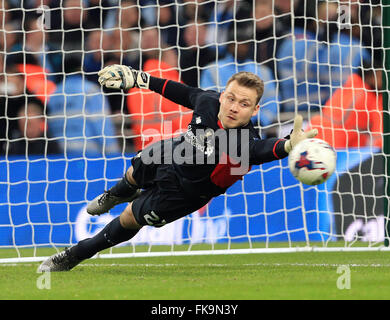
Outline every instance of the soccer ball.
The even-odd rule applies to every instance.
[[[306,139],[297,144],[292,150],[289,155],[288,164],[289,162],[289,168],[294,177],[303,183],[309,185],[317,185],[325,182],[334,172],[336,165],[336,153],[330,145],[321,139],[316,139]]]

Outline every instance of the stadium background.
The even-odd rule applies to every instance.
[[[83,1],[83,10],[80,1],[66,0],[61,7],[57,1],[23,1],[23,8],[15,1],[4,1],[2,10],[1,63],[2,87],[0,117],[0,211],[0,245],[9,247],[36,245],[65,245],[73,243],[94,232],[112,217],[85,218],[85,203],[121,176],[134,152],[141,145],[140,134],[150,121],[160,128],[163,121],[177,122],[176,115],[183,120],[189,113],[158,99],[154,106],[164,104],[164,114],[156,118],[153,109],[147,111],[154,116],[152,120],[143,115],[137,103],[149,99],[136,91],[123,95],[107,90],[101,97],[93,84],[87,93],[76,90],[96,82],[98,70],[110,63],[122,63],[194,85],[221,90],[223,81],[215,81],[215,68],[225,76],[246,66],[260,73],[266,82],[264,119],[253,119],[263,137],[282,135],[289,131],[293,112],[298,109],[309,123],[337,90],[343,86],[345,76],[383,68],[380,1],[354,1],[360,8],[344,28],[338,11],[325,10],[325,17],[319,18],[326,1],[294,1],[294,8],[290,7],[292,1],[202,1],[198,3],[183,1]],[[212,201],[208,208],[170,226],[171,232],[147,230],[133,241],[139,243],[166,244],[172,240],[176,243],[229,241],[322,241],[335,240],[381,242],[384,238],[383,180],[381,176],[381,142],[374,142],[375,133],[364,127],[358,144],[338,147],[337,173],[325,186],[304,188],[302,196],[300,187],[290,174],[284,161],[255,168],[245,179],[232,187],[227,194]],[[60,117],[62,111],[54,108],[65,105],[64,98],[55,101],[66,83],[74,90],[70,96],[79,96],[72,103],[85,112],[105,114],[98,134],[83,131],[70,137]],[[28,125],[19,126],[30,103],[40,106],[41,134],[31,139],[26,139]],[[229,56],[231,44],[249,44],[244,57],[235,46],[233,59]],[[99,107],[95,110],[86,110],[87,95],[96,97],[91,104]],[[77,150],[70,142],[79,138],[82,147]],[[71,78],[72,73],[82,75],[77,80]],[[88,148],[100,142],[100,149]],[[177,129],[186,127],[182,120]],[[203,38],[199,26],[205,29]],[[74,115],[68,114],[67,121]]]

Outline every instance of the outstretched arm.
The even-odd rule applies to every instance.
[[[292,149],[300,142],[305,139],[314,138],[318,133],[317,129],[313,129],[309,131],[305,132],[302,131],[302,116],[298,114],[294,119],[294,125],[293,130],[290,135],[288,139],[284,139],[270,138],[262,140],[255,140],[251,142],[249,146],[250,162],[252,164],[260,164],[265,162],[269,162],[275,160],[281,159],[288,156]]]
[[[202,89],[191,87],[176,81],[165,79],[150,76],[149,89],[178,104],[194,110],[195,98],[197,94],[203,91]]]
[[[121,65],[112,65],[106,67],[99,72],[99,83],[103,86],[113,89],[121,89],[126,91],[134,87],[144,89],[148,89],[160,94],[166,98],[180,105],[193,109],[194,107],[195,96],[203,90],[198,88],[194,88],[175,81],[154,77],[145,72],[135,70],[127,66]]]

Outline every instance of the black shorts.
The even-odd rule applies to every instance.
[[[136,220],[140,225],[149,225],[159,227],[192,213],[204,206],[210,201],[210,198],[194,198],[184,191],[181,186],[172,165],[166,164],[144,164],[139,156],[132,159],[133,173],[133,177],[139,187],[143,189],[139,197],[133,201],[132,208],[133,213]]]

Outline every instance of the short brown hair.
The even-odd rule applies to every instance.
[[[227,87],[231,82],[236,81],[240,85],[248,88],[252,88],[256,90],[257,94],[257,99],[256,104],[258,104],[263,94],[264,90],[264,83],[262,79],[254,73],[250,72],[241,71],[231,76],[229,80],[227,81],[226,86]]]

